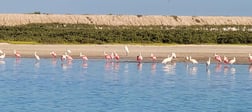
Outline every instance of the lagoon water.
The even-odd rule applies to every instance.
[[[103,60],[91,60],[83,64],[81,60],[75,60],[71,63],[63,63],[59,60],[43,59],[37,62],[32,58],[26,58],[19,60],[12,58],[7,58],[3,61],[0,61],[0,103],[1,111],[6,112],[14,111],[23,112],[31,111],[42,112],[61,112],[78,111],[85,112],[102,111],[117,112],[121,111],[126,112],[155,112],[178,111],[229,111],[233,112],[242,111],[252,111],[252,67],[249,65],[219,65],[213,64],[207,68],[204,64],[195,65],[183,63],[176,63],[165,65],[158,63],[147,63],[139,64],[132,62],[107,63]]]

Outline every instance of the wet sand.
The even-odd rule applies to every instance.
[[[201,63],[205,63],[210,56],[214,64],[215,62],[213,58],[214,52],[222,56],[226,56],[230,59],[236,56],[237,64],[250,64],[248,61],[248,54],[252,52],[252,46],[244,45],[173,45],[163,46],[141,45],[128,45],[129,50],[130,52],[128,56],[125,55],[124,45],[26,45],[14,44],[0,43],[0,49],[6,53],[6,58],[14,57],[13,50],[16,49],[22,56],[24,58],[34,57],[34,52],[36,51],[38,55],[42,58],[49,58],[51,57],[49,53],[51,51],[55,51],[59,57],[61,55],[67,50],[65,49],[69,49],[72,51],[71,56],[75,59],[79,59],[79,53],[81,52],[86,55],[90,59],[104,59],[104,51],[109,54],[115,50],[120,56],[121,61],[135,61],[137,56],[141,52],[144,62],[151,62],[150,55],[152,53],[157,56],[158,62],[160,62],[174,51],[178,57],[173,61],[180,62],[184,62],[186,56],[192,56],[192,58],[197,59]]]

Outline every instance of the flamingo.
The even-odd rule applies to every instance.
[[[127,46],[124,47],[126,54],[127,57],[129,53],[129,50]]]
[[[119,61],[120,57],[115,51],[114,54],[114,58],[117,60],[115,61]]]
[[[235,63],[236,62],[236,58],[234,57],[233,59],[229,61],[229,65],[230,63],[231,65]]]
[[[0,55],[0,59],[4,59],[5,57],[5,53],[2,53],[2,55]]]
[[[229,61],[227,57],[225,56],[223,57],[223,61],[225,64],[229,64]]]
[[[194,64],[198,64],[198,61],[196,59],[192,59],[190,55],[189,60]]]
[[[52,51],[51,50],[50,55],[54,58],[56,58],[57,55],[56,52]]]
[[[69,49],[68,49],[65,51],[69,54],[73,52]]]
[[[172,61],[173,57],[174,56],[169,56],[168,54],[168,57],[162,60],[164,61],[160,62],[163,64],[166,64]]]
[[[112,61],[113,59],[114,61],[114,53],[112,52],[110,56]]]
[[[40,59],[39,55],[38,57],[36,50],[34,53],[34,55],[36,60],[39,61]]]
[[[64,55],[61,55],[61,61],[67,60],[66,59],[66,54],[62,54]]]
[[[251,64],[252,61],[252,57],[250,53],[249,52],[249,56],[248,59]]]
[[[171,55],[174,59],[175,58],[177,57],[175,53],[173,52],[172,51]]]
[[[111,58],[110,54],[109,56],[104,50],[104,54],[106,61],[109,61]]]
[[[209,57],[208,61],[206,62],[206,66],[209,66],[211,62],[211,58]]]
[[[66,58],[68,61],[72,61],[73,59],[71,56],[66,53],[65,52]]]
[[[143,58],[141,54],[141,51],[140,53],[137,57],[137,62],[140,63],[142,62]]]
[[[153,62],[156,61],[157,57],[153,55],[155,54],[151,53],[151,55],[150,55]]]
[[[222,62],[221,56],[220,56],[215,53],[214,56],[215,60],[218,62]]]
[[[21,56],[20,52],[19,54],[16,50],[14,50],[14,54],[16,58],[20,58]]]
[[[80,57],[81,57],[83,61],[87,61],[88,60],[87,56],[83,55],[80,51]]]

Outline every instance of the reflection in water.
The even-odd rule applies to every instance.
[[[142,71],[142,63],[138,63],[137,66],[138,70],[141,71]]]
[[[156,70],[156,67],[157,63],[152,63],[151,68],[151,73],[154,74],[155,74]]]
[[[0,60],[0,65],[4,65],[5,63],[5,61],[4,60]]]
[[[128,67],[128,63],[125,63],[124,70],[124,72],[129,72]]]
[[[163,71],[167,73],[168,74],[172,74],[173,75],[177,73],[175,73],[176,69],[176,63],[173,63],[169,64],[165,64],[163,67]]]
[[[211,71],[209,67],[206,67],[206,71],[207,75],[211,75]]]
[[[51,62],[54,68],[55,66],[56,68],[57,63],[57,59],[55,58],[54,57],[51,61]]]
[[[118,72],[119,70],[119,63],[117,62],[105,62],[104,69],[107,71]]]
[[[190,75],[196,75],[198,70],[198,67],[197,66],[193,66],[189,68],[189,71]]]
[[[227,75],[228,74],[229,68],[228,66],[224,66],[224,71],[223,69],[224,75]]]
[[[235,75],[236,74],[236,70],[233,66],[231,69],[230,67],[230,71],[232,75]]]
[[[106,60],[104,67],[106,71],[112,70],[111,69],[111,62],[107,61]]]
[[[62,63],[61,66],[63,70],[66,70],[72,67],[72,61],[67,61],[66,63]]]
[[[5,69],[5,61],[4,60],[0,60],[0,72],[4,71]]]
[[[83,62],[82,65],[83,68],[88,68],[88,63],[87,62]]]
[[[40,66],[40,62],[38,61],[36,61],[34,65],[34,67],[39,68]]]
[[[114,65],[114,69],[117,73],[119,71],[119,67],[120,67],[118,62],[115,62]]]
[[[250,64],[248,70],[249,68],[249,73],[252,74],[252,64]]]
[[[223,66],[219,63],[217,63],[215,68],[215,72],[221,72],[221,67]]]

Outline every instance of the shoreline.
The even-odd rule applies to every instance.
[[[55,51],[59,57],[68,49],[72,50],[71,56],[75,59],[79,59],[79,53],[81,52],[85,55],[90,59],[104,59],[104,51],[109,54],[114,51],[117,52],[120,57],[120,60],[124,60],[135,61],[137,55],[142,54],[143,58],[143,62],[151,62],[150,54],[153,53],[157,58],[157,62],[161,62],[165,58],[173,52],[176,53],[177,57],[174,61],[179,62],[185,62],[185,56],[191,56],[195,59],[199,61],[199,63],[205,63],[208,59],[208,57],[211,57],[211,63],[217,63],[214,59],[214,52],[221,56],[226,56],[230,59],[236,56],[236,64],[250,64],[248,61],[248,54],[252,52],[252,46],[244,45],[170,45],[166,46],[138,45],[127,45],[130,52],[128,56],[125,55],[124,46],[126,45],[60,45],[38,45],[16,44],[0,43],[0,50],[6,53],[6,58],[11,58],[15,57],[13,53],[14,49],[18,51],[22,56],[21,58],[34,58],[34,52],[36,51],[40,58],[51,58],[50,51]]]

